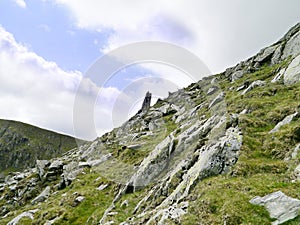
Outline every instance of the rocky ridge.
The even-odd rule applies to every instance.
[[[300,92],[298,59],[300,51],[300,23],[294,27],[277,43],[260,51],[257,55],[228,69],[224,73],[208,77],[179,91],[172,93],[165,99],[159,101],[147,111],[140,112],[120,127],[115,129],[92,142],[83,145],[66,153],[61,157],[49,160],[38,160],[35,167],[20,173],[13,173],[5,178],[5,182],[0,184],[0,221],[4,224],[135,224],[271,224],[280,224],[286,222],[299,222],[299,175],[300,157],[298,153],[300,138],[299,110]],[[294,209],[288,213],[289,207],[281,208],[274,213],[274,208],[283,202]]]

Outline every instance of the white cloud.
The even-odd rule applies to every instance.
[[[27,6],[25,0],[13,0],[16,4],[22,8],[26,8]]]
[[[121,45],[137,41],[153,40],[166,41],[181,45],[189,49],[198,55],[209,67],[214,72],[220,72],[227,67],[240,61],[254,54],[261,48],[279,39],[292,25],[300,20],[300,16],[298,12],[300,5],[298,0],[283,1],[279,0],[262,0],[258,5],[256,1],[240,0],[230,0],[226,1],[212,0],[196,0],[182,1],[160,0],[145,1],[133,0],[124,1],[122,0],[113,0],[109,1],[99,0],[76,1],[70,0],[56,0],[57,4],[62,4],[69,8],[76,19],[78,27],[93,30],[100,30],[104,28],[109,28],[115,30],[109,39],[109,44],[102,50],[106,52]]]
[[[73,135],[73,105],[76,94],[85,96],[87,100],[91,99],[98,94],[99,88],[89,80],[85,80],[81,93],[77,93],[77,89],[82,77],[81,73],[76,71],[67,72],[59,68],[55,63],[47,61],[15,41],[13,35],[6,31],[4,28],[0,27],[0,104],[1,106],[0,117],[4,119],[9,119],[21,121],[53,130]],[[113,88],[103,88],[104,97],[114,96],[118,91]],[[105,124],[106,118],[110,114],[104,111],[104,113],[97,115]],[[106,111],[109,107],[107,103],[97,106]]]

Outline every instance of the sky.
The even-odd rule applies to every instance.
[[[75,135],[73,126],[74,102],[77,95],[85,96],[88,102],[91,96],[97,96],[97,100],[94,104],[94,121],[98,136],[121,124],[138,110],[147,90],[151,91],[155,99],[166,97],[169,91],[174,91],[194,81],[174,67],[157,63],[142,63],[125,67],[115,73],[101,86],[91,79],[86,82],[83,90],[77,91],[83,78],[99,58],[122,46],[142,41],[159,41],[173,44],[186,49],[201,59],[211,74],[218,73],[254,55],[261,49],[277,41],[294,25],[300,21],[300,2],[296,0],[257,0],[253,1],[245,0],[154,0],[150,1],[126,0],[87,0],[83,1],[65,0],[0,0],[0,118],[16,120],[70,135]],[[104,76],[99,70],[97,76]]]

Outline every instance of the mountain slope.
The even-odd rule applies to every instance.
[[[69,150],[77,146],[74,138],[64,135],[49,131],[26,124],[20,122],[4,120],[0,120],[0,172],[6,172],[24,169],[28,167],[34,167],[36,159],[50,159],[56,157]]]
[[[299,186],[300,178],[300,122],[299,118],[300,84],[300,23],[293,28],[277,43],[264,49],[256,55],[221,74],[211,76],[169,95],[166,99],[158,102],[146,112],[139,113],[124,124],[92,142],[68,152],[61,157],[47,161],[36,161],[36,168],[12,174],[0,186],[0,208],[1,224],[53,224],[237,224],[299,224],[300,200]],[[270,197],[271,205],[265,210],[263,201],[257,205],[252,202],[259,202],[259,196],[264,196],[276,192],[276,199]],[[290,197],[282,197],[281,192]],[[268,210],[278,210],[269,214]],[[277,198],[283,202],[276,203]]]

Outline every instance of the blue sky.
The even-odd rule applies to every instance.
[[[21,7],[11,0],[2,0],[0,4],[0,23],[8,32],[12,33],[17,41],[26,45],[31,50],[49,61],[55,61],[63,70],[78,70],[82,72],[86,71],[88,67],[95,59],[101,55],[100,48],[107,43],[108,36],[114,31],[108,29],[104,29],[101,31],[90,31],[78,28],[75,24],[71,14],[65,6],[54,4],[53,1],[29,0],[26,1],[26,8]]]
[[[71,0],[0,0],[0,118],[18,120],[53,130],[73,135],[73,105],[79,84],[90,66],[100,57],[123,45],[141,41],[160,41],[175,44],[188,50],[199,57],[213,73],[222,72],[228,67],[248,58],[255,54],[261,49],[277,41],[295,24],[300,21],[300,0],[262,0],[258,1],[240,0],[229,0],[225,1],[215,0],[154,0],[150,1],[130,0],[87,0],[83,1]],[[149,90],[157,97],[164,97],[169,92],[185,86],[190,82],[182,72],[167,66],[151,64],[141,64],[127,67],[112,76],[102,89],[102,96],[98,96],[99,103],[95,104],[95,125],[99,136],[124,121],[130,116],[128,110],[131,106],[124,107],[124,111],[119,109],[115,112],[117,102],[139,105],[145,92]],[[84,92],[97,97],[100,88],[93,80],[86,82]],[[112,117],[118,112],[121,119],[117,124]],[[105,76],[98,70],[99,76]]]

